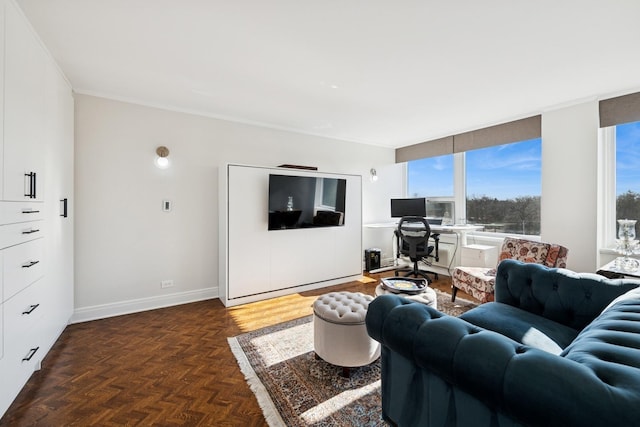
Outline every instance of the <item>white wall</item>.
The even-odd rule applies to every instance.
[[[599,113],[597,100],[543,113],[542,118],[542,176],[541,219],[541,240],[561,244],[569,248],[567,268],[577,271],[596,272],[597,266],[597,154]]]
[[[368,179],[370,168],[394,164],[394,150],[240,124],[83,95],[76,95],[75,173],[76,260],[75,321],[84,320],[210,297],[218,295],[218,168],[229,162],[273,167],[285,163],[317,166],[320,171],[363,175],[363,220],[376,220],[378,211],[397,190],[379,186]],[[170,150],[171,167],[165,171],[154,167],[155,148],[165,144]],[[172,199],[174,209],[169,213],[161,212],[162,199]],[[169,279],[174,281],[175,287],[161,289],[160,282]]]
[[[368,207],[363,213],[363,224],[391,222],[390,209],[390,198],[406,197],[406,163],[392,164],[376,166],[378,180],[372,183],[368,176],[363,179],[363,188],[370,190],[363,193],[363,205]],[[381,250],[381,256],[383,260],[393,258],[394,252],[393,248],[394,240],[393,230],[388,228],[371,228],[364,226],[363,231],[363,249],[376,248]]]

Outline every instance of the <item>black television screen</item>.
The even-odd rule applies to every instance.
[[[269,215],[268,222],[268,230],[276,230],[315,227],[340,226],[344,225],[346,188],[346,179],[288,175],[269,174],[269,180],[268,211]]]
[[[391,217],[396,218],[407,216],[411,216],[426,217],[426,198],[407,198],[391,199]]]

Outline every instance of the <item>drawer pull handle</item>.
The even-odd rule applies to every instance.
[[[23,195],[26,197],[30,197],[28,198],[34,199],[37,197],[36,194],[36,172],[31,172],[27,174],[24,174],[24,176],[29,178],[29,193]]]
[[[23,230],[22,234],[30,234],[35,233],[41,231],[38,229],[30,229],[32,230],[24,231]]]
[[[66,198],[60,200],[60,201],[62,204],[62,213],[59,215],[62,217],[67,218],[68,216],[68,199]]]
[[[35,261],[30,261],[29,263],[22,265],[22,268],[29,268],[39,263],[39,261],[37,260]]]
[[[35,347],[37,348],[31,348],[27,356],[22,359],[23,362],[28,361],[30,361],[39,349],[39,347]]]
[[[27,311],[23,311],[22,313],[23,315],[27,315],[31,314],[34,310],[38,308],[40,304],[34,304],[36,305],[31,305],[29,309]]]
[[[26,214],[30,214],[37,213],[41,212],[38,210],[34,210],[26,209],[21,211],[23,212],[21,213]]]

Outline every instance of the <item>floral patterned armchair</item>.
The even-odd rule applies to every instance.
[[[540,242],[524,239],[505,237],[498,258],[498,264],[505,259],[514,259],[524,262],[541,264],[548,267],[566,268],[568,249],[560,245]],[[457,290],[462,290],[477,299],[482,303],[494,301],[494,289],[496,268],[476,267],[469,267],[459,266],[454,269],[452,276],[452,301],[455,301]]]

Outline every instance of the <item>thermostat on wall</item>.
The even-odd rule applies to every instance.
[[[162,203],[162,210],[165,212],[170,212],[172,208],[172,204],[170,200],[163,200]]]

